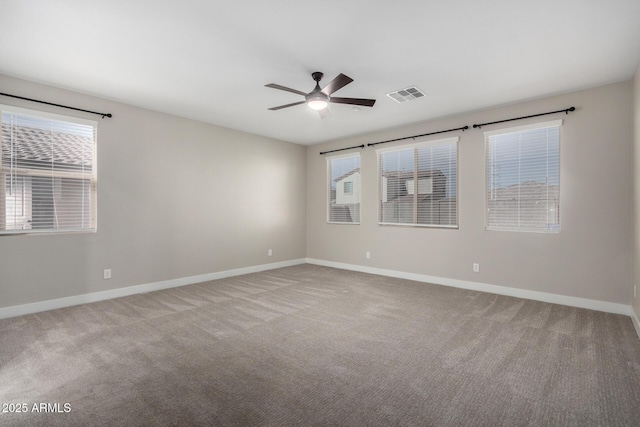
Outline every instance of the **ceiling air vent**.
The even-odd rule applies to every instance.
[[[415,87],[410,87],[403,89],[386,94],[388,96],[396,101],[396,102],[401,103],[409,101],[423,97],[425,94]]]

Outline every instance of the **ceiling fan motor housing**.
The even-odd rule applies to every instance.
[[[315,89],[307,95],[306,94],[305,99],[307,102],[314,101],[322,101],[329,102],[330,99],[329,96],[322,92],[318,86],[316,89]]]
[[[310,93],[305,96],[306,101],[309,106],[314,109],[321,109],[327,106],[325,105],[330,102],[329,96],[323,92],[319,85],[319,81],[323,78],[323,73],[317,71],[312,73],[312,77],[315,82],[316,80],[316,86]],[[324,102],[324,104],[316,104],[317,106],[313,106],[312,102]]]

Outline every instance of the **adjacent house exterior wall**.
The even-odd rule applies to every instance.
[[[359,203],[360,197],[359,191],[360,185],[360,172],[358,171],[350,175],[344,177],[336,182],[336,204],[340,205],[353,204]],[[350,188],[351,192],[345,192],[345,188]]]

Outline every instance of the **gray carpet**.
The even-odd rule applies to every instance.
[[[28,413],[0,413],[0,425],[270,425],[319,425],[369,426],[388,425],[451,426],[609,426],[640,425],[640,343],[629,317],[311,265],[302,265],[4,320],[0,321],[0,404],[27,403]],[[33,404],[48,403],[53,413],[32,412]]]

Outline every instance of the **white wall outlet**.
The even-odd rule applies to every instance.
[[[479,272],[480,270],[480,268],[479,263],[473,263],[473,271],[475,272]]]
[[[273,253],[272,249],[268,249],[268,255],[270,258],[273,254]]]
[[[370,259],[371,257],[371,252],[367,251],[365,255],[366,259]]]
[[[112,273],[111,269],[105,269],[103,273],[103,278],[106,279],[111,279],[112,275]]]

